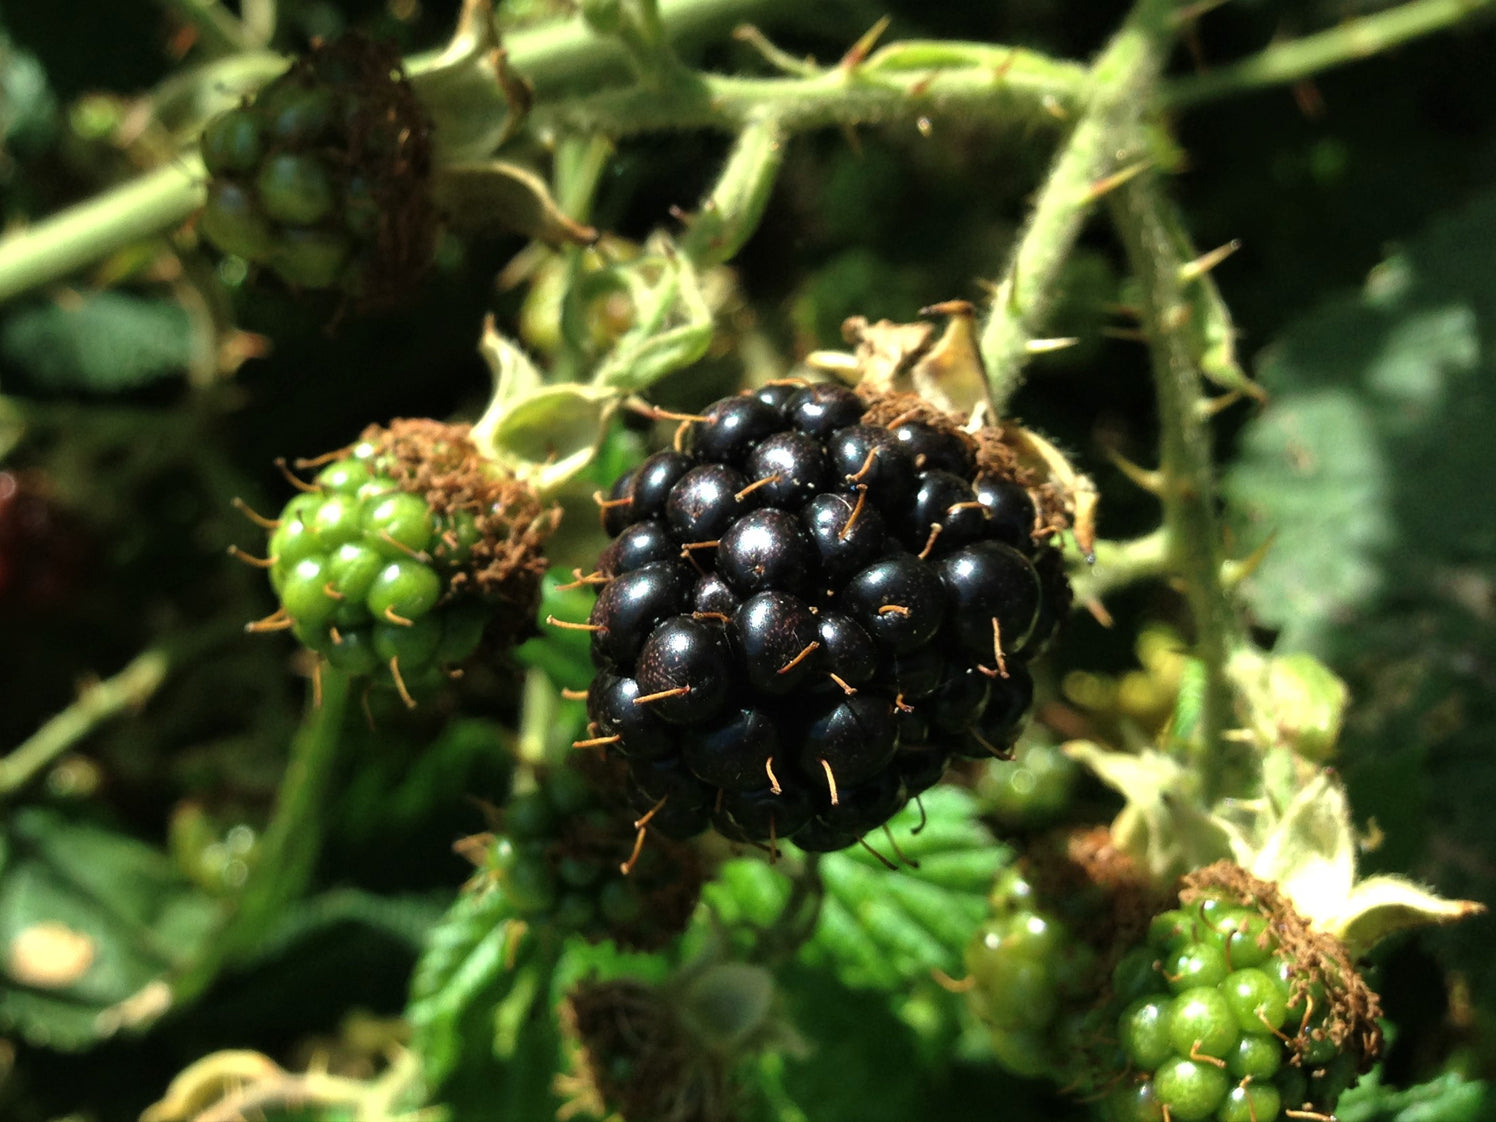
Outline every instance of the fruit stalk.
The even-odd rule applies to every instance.
[[[1172,42],[1175,5],[1169,0],[1138,0],[1124,25],[1100,55],[1087,76],[1090,95],[1083,112],[1057,155],[1002,276],[994,287],[991,305],[980,333],[980,349],[993,389],[993,401],[1000,416],[1021,383],[1033,340],[1040,333],[1055,296],[1056,280],[1093,205],[1130,165],[1147,158],[1133,125],[1154,103],[1157,81]]]

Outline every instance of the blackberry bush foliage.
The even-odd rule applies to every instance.
[[[689,836],[712,826],[733,840],[761,843],[791,838],[804,850],[827,851],[851,845],[940,778],[950,758],[1007,758],[1034,696],[1029,663],[1048,643],[1068,606],[1069,592],[1054,543],[1064,511],[995,428],[973,431],[913,394],[850,389],[838,384],[786,381],[719,400],[680,424],[675,448],[651,455],[600,496],[603,525],[614,539],[599,561],[600,592],[588,623],[598,675],[589,690],[590,744],[627,759],[634,809],[666,836]]]
[[[337,288],[368,302],[387,302],[399,296],[431,263],[437,216],[431,198],[431,123],[404,76],[399,56],[392,49],[355,34],[317,45],[244,103],[213,118],[202,131],[201,154],[212,179],[199,225],[218,249],[266,267],[295,288]]]
[[[424,420],[396,420],[388,428],[370,427],[353,447],[296,465],[317,471],[270,525],[267,566],[281,606],[275,614],[250,626],[252,630],[288,630],[320,659],[348,675],[384,675],[411,704],[410,687],[468,659],[487,633],[498,649],[508,648],[531,631],[545,565],[541,546],[557,521],[557,511],[543,507],[528,487],[480,457],[463,426]]]

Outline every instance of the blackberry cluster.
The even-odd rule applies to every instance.
[[[326,459],[311,484],[290,500],[270,529],[268,562],[271,582],[281,602],[280,611],[250,629],[290,629],[304,645],[343,673],[362,676],[384,669],[408,699],[407,686],[471,655],[486,632],[506,646],[532,627],[545,563],[540,546],[554,523],[554,513],[543,510],[528,488],[482,461],[463,427],[409,419],[367,430],[357,445]]]
[[[990,897],[991,916],[967,947],[965,961],[971,986],[968,992],[972,1010],[988,1028],[995,1057],[1011,1072],[1028,1078],[1047,1077],[1060,1084],[1089,1088],[1096,1068],[1111,1069],[1112,1057],[1096,1043],[1110,1038],[1105,1023],[1116,1020],[1116,1008],[1108,1001],[1097,1003],[1121,949],[1135,944],[1161,899],[1147,886],[1132,861],[1113,846],[1109,830],[1103,827],[1061,831],[1033,839],[1019,863],[1000,872]]]
[[[336,288],[373,302],[393,298],[430,264],[435,231],[435,212],[429,196],[431,125],[400,70],[400,59],[392,49],[352,35],[315,47],[249,101],[210,120],[201,137],[201,154],[212,179],[199,225],[217,248],[269,268],[293,287]]]
[[[1021,729],[1033,696],[1027,661],[1044,646],[1068,604],[1069,589],[1047,531],[1057,517],[1044,495],[1039,506],[1007,447],[990,431],[975,438],[912,395],[861,395],[836,384],[780,383],[718,401],[682,425],[676,443],[618,479],[603,503],[603,526],[614,539],[599,561],[601,590],[590,619],[592,656],[599,671],[587,695],[593,743],[627,758],[633,808],[663,834],[685,838],[712,826],[730,839],[758,843],[791,838],[804,850],[829,851],[850,845],[938,780],[951,756],[1003,757]]]
[[[1113,1122],[1141,1122],[1169,1118],[1184,1122],[1272,1122],[1283,1117],[1330,1116],[1339,1097],[1377,1053],[1376,1000],[1334,942],[1310,932],[1271,887],[1259,884],[1244,903],[1235,885],[1211,884],[1181,894],[1181,905],[1154,917],[1145,945],[1120,961],[1114,975],[1117,1000],[1126,1002],[1116,1023],[1117,1040],[1128,1075],[1108,1099]]]

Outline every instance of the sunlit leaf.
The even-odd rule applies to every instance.
[[[4,829],[6,852],[0,883],[0,1031],[15,1031],[35,1042],[59,1048],[81,1048],[116,1031],[148,1024],[169,1007],[167,980],[201,953],[219,918],[218,904],[180,877],[167,856],[135,840],[37,808],[21,808],[11,816]]]

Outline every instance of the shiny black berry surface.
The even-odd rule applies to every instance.
[[[976,442],[953,426],[926,419],[877,424],[865,398],[844,386],[780,383],[718,401],[683,426],[675,449],[654,453],[599,497],[611,542],[596,565],[604,583],[590,619],[597,676],[588,692],[589,745],[628,761],[630,804],[651,830],[681,838],[711,827],[735,842],[769,845],[788,839],[810,851],[849,846],[941,778],[951,757],[1003,757],[1024,725],[1034,689],[1025,663],[1047,642],[1069,605],[1069,590],[1056,549],[1037,533],[1036,503],[1023,483],[979,462]]]

